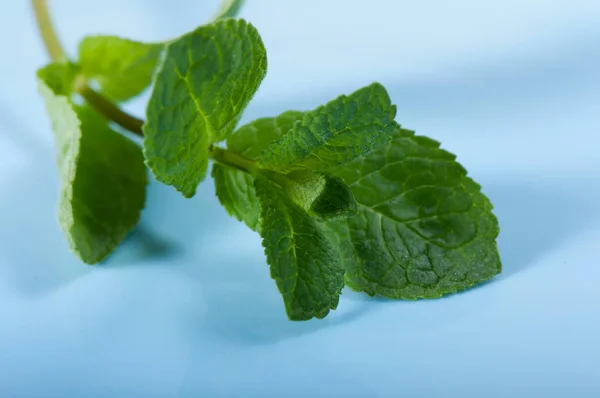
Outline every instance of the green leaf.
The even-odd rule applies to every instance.
[[[390,139],[394,129],[395,106],[391,104],[389,96],[384,87],[376,82],[347,96],[343,95],[325,105],[304,114],[302,120],[295,123],[291,131],[267,147],[259,159],[262,167],[282,172],[302,169],[319,170],[343,164],[365,155],[384,144]]]
[[[253,26],[242,20],[225,19],[203,26],[169,43],[165,49],[166,57],[161,69],[158,73],[147,109],[147,121],[144,127],[144,152],[147,164],[151,169],[157,180],[174,187],[187,197],[192,197],[195,193],[197,186],[205,177],[208,165],[209,145],[224,139],[232,132],[247,104],[254,94],[265,75],[267,65],[266,52],[259,34]]]
[[[69,97],[74,90],[74,83],[78,72],[78,68],[75,65],[68,61],[59,61],[57,62],[53,62],[38,70],[37,74],[38,78],[42,79],[51,90],[58,95]]]
[[[120,244],[129,232],[137,223],[144,205],[147,179],[141,151],[133,142],[113,131],[107,125],[106,120],[89,108],[76,107],[64,96],[53,91],[51,86],[44,81],[45,72],[39,71],[39,90],[45,101],[47,110],[50,116],[58,150],[58,161],[61,185],[59,207],[59,223],[72,249],[85,263],[92,264],[100,262]]]
[[[463,290],[489,279],[501,272],[501,264],[496,244],[499,228],[489,199],[480,192],[480,186],[467,176],[465,169],[455,160],[455,156],[439,148],[439,143],[428,138],[415,136],[413,132],[398,128],[395,138],[383,148],[365,157],[331,171],[345,180],[350,187],[359,206],[357,215],[332,225],[337,234],[340,253],[346,267],[346,284],[353,289],[392,298],[412,299],[433,298]]]
[[[285,178],[279,178],[283,191],[296,205],[305,210],[308,214],[317,218],[323,221],[330,221],[344,218],[355,213],[357,209],[357,204],[350,190],[341,178],[326,174],[320,174],[307,171],[295,171],[285,176]]]
[[[94,36],[84,38],[79,46],[79,63],[82,73],[88,78],[94,79],[100,86],[103,95],[115,101],[124,101],[140,94],[150,85],[162,50],[165,45],[157,43],[144,43],[113,36]]]
[[[260,207],[256,195],[254,185],[254,178],[252,175],[239,170],[218,164],[214,164],[212,170],[212,176],[215,182],[216,194],[220,202],[225,208],[228,213],[244,223],[253,230],[258,231],[259,227],[259,219]]]
[[[289,200],[278,185],[263,177],[257,177],[256,182],[256,192],[261,204],[261,214],[262,224],[261,233],[267,261],[271,268],[271,274],[283,298],[288,317],[292,320],[305,320],[325,317],[331,309],[336,309],[344,282],[344,272],[338,253],[329,238],[325,227]]]
[[[271,142],[278,139],[291,130],[295,122],[302,119],[304,112],[298,111],[287,111],[276,117],[270,117],[260,118],[239,128],[231,135],[227,138],[227,148],[241,155],[251,159],[256,159]]]
[[[223,166],[219,164],[214,164],[211,176],[214,178],[217,197],[230,215],[245,223],[253,230],[258,231],[260,206],[254,188],[254,176],[234,168]],[[288,111],[276,117],[261,118],[243,126],[227,138],[227,148],[239,155],[251,159],[256,158],[268,144],[290,130],[295,120],[301,118],[303,112],[293,111]]]
[[[236,17],[239,13],[244,3],[244,0],[222,0],[221,3],[220,9],[215,18],[215,20],[219,19],[228,18],[232,18]]]

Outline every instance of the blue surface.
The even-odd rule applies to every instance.
[[[0,396],[5,397],[438,397],[600,397],[600,271],[598,255],[600,244],[600,2],[593,0],[420,1],[249,1],[242,14],[259,28],[269,52],[269,75],[243,119],[276,114],[289,108],[306,109],[377,79],[389,88],[402,124],[441,141],[467,167],[495,204],[502,230],[499,242],[505,273],[481,287],[443,299],[414,302],[391,302],[344,291],[338,310],[322,321],[287,322],[275,284],[270,280],[258,237],[224,214],[208,179],[193,200],[184,199],[170,188],[152,183],[142,226],[105,266],[84,267],[70,253],[56,223],[57,180],[51,132],[35,87],[34,70],[46,61],[26,1],[4,1],[0,6],[0,44],[4,62],[0,63]],[[179,1],[175,10],[167,2],[54,0],[53,4],[61,35],[71,52],[84,34],[111,33],[142,39],[162,39],[180,34],[207,19],[216,8],[216,1]],[[130,107],[142,115],[142,99]]]

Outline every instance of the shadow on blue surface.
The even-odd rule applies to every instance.
[[[57,182],[55,174],[56,170],[54,158],[48,156],[35,158],[36,164],[27,166],[6,183],[10,188],[0,199],[0,208],[2,212],[0,227],[0,261],[2,278],[9,281],[9,286],[23,296],[44,294],[67,284],[74,279],[91,271],[90,267],[84,265],[72,256],[60,231],[56,217],[58,193],[56,187]]]
[[[562,243],[574,238],[592,222],[597,211],[589,200],[585,200],[587,189],[585,184],[578,185],[576,190],[568,190],[561,180],[525,181],[489,181],[484,187],[484,191],[490,198],[495,207],[494,211],[499,220],[501,230],[498,243],[503,262],[503,277],[518,273],[533,264],[536,257],[559,248]],[[549,181],[554,185],[544,185]]]

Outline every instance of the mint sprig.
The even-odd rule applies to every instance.
[[[87,37],[81,43],[77,60],[68,59],[52,28],[45,1],[33,0],[38,23],[52,62],[38,71],[39,90],[45,100],[56,142],[61,186],[58,220],[72,249],[86,264],[100,263],[119,245],[138,222],[144,205],[147,167],[158,181],[172,186],[188,198],[195,195],[198,184],[204,181],[211,163],[216,195],[228,213],[260,234],[273,279],[282,296],[287,316],[294,321],[322,318],[336,308],[344,285],[364,293],[400,299],[433,298],[463,290],[489,279],[502,271],[496,243],[499,230],[490,202],[452,154],[440,148],[440,143],[405,129],[395,121],[396,109],[384,87],[377,82],[336,98],[310,111],[291,110],[274,117],[263,117],[238,128],[238,121],[266,74],[268,56],[257,29],[243,19],[235,19],[243,1],[225,1],[215,19],[179,37],[159,43],[147,43],[111,36]],[[152,85],[145,122],[125,112],[117,105],[138,95]],[[142,147],[111,127],[111,122],[143,137]]]

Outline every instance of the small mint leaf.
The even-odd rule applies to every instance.
[[[252,175],[233,168],[223,166],[219,164],[215,163],[212,169],[212,174],[215,184],[216,194],[220,202],[225,208],[228,213],[240,221],[242,221],[252,230],[257,231],[259,227],[259,219],[260,207],[256,195],[254,185],[254,178]]]
[[[347,96],[343,95],[325,105],[306,113],[300,121],[296,122],[291,130],[266,148],[259,159],[261,167],[283,172],[304,169],[316,171],[343,164],[363,156],[385,144],[391,137],[394,131],[395,106],[391,104],[389,96],[384,87],[376,82]]]
[[[308,214],[317,218],[323,221],[330,221],[344,218],[355,213],[357,208],[357,204],[350,190],[346,185],[341,178],[326,174],[319,174],[307,171],[298,171],[288,174],[281,184],[284,192],[296,205],[305,210]]]
[[[84,38],[79,46],[79,64],[81,71],[86,77],[94,80],[100,85],[102,94],[115,101],[125,101],[142,93],[151,83],[162,50],[165,45],[156,43],[144,43],[114,36],[94,36]]]
[[[239,13],[244,3],[244,0],[222,0],[221,3],[220,9],[215,18],[215,20],[226,18],[232,18],[236,17]]]
[[[346,268],[346,284],[353,289],[392,298],[403,299],[433,298],[463,290],[489,279],[501,272],[501,263],[496,244],[499,228],[489,199],[480,192],[480,186],[467,176],[465,169],[455,160],[455,156],[439,148],[439,143],[426,137],[415,136],[413,132],[397,128],[395,138],[384,147],[364,157],[330,171],[343,179],[351,189],[358,204],[358,215],[331,225],[337,236],[338,246]]]
[[[106,120],[89,108],[74,106],[67,97],[55,91],[42,79],[46,73],[43,69],[39,74],[39,90],[45,101],[47,111],[50,116],[57,146],[60,181],[59,222],[72,250],[86,263],[91,264],[98,263],[111,253],[124,239],[129,232],[138,222],[145,200],[146,172],[141,151],[133,142],[115,132],[108,127]]]
[[[295,122],[302,119],[304,112],[296,111],[287,111],[276,117],[270,117],[260,118],[239,128],[231,135],[227,139],[227,147],[234,152],[251,159],[256,159],[267,146],[291,130]]]
[[[69,97],[74,90],[74,85],[75,79],[79,70],[75,65],[68,61],[57,61],[49,64],[37,71],[37,75],[38,79],[42,79],[49,88],[57,95]]]
[[[197,186],[205,177],[208,165],[209,145],[224,139],[232,132],[247,104],[254,94],[265,75],[267,66],[266,52],[260,36],[254,27],[243,20],[223,19],[199,28],[171,42],[166,46],[164,63],[157,75],[153,91],[147,109],[147,121],[144,127],[144,152],[147,163],[157,180],[174,187],[187,197],[191,197],[195,194]]]
[[[344,283],[344,270],[338,254],[329,237],[324,225],[314,219],[289,200],[279,186],[266,178],[259,176],[256,180],[256,192],[261,204],[261,234],[267,260],[271,270],[271,275],[283,297],[287,315],[292,320],[305,320],[324,317],[337,306]]]

